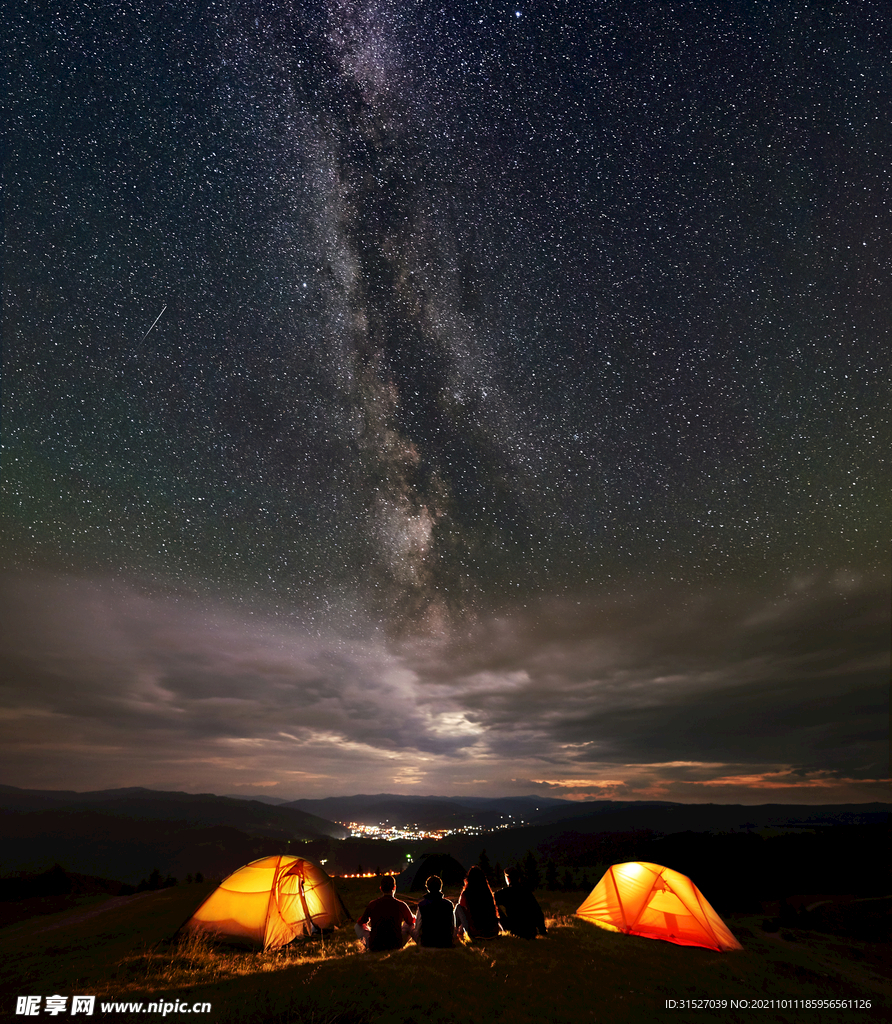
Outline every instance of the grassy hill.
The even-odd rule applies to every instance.
[[[572,916],[586,893],[538,893],[550,926],[548,936],[532,942],[506,937],[444,951],[422,950],[411,944],[399,953],[360,953],[351,927],[266,954],[236,952],[202,942],[175,943],[170,938],[212,887],[192,885],[121,897],[0,928],[0,1015],[12,1021],[18,994],[93,994],[103,1001],[211,1002],[209,1015],[167,1013],[165,1020],[207,1020],[219,1024],[407,1024],[523,1024],[674,1020],[766,1021],[879,1019],[892,1005],[892,946],[804,930],[763,931],[761,916],[730,915],[725,919],[745,949],[727,954],[605,932]],[[870,999],[871,1010],[751,1009],[683,1012],[665,1010],[666,999]],[[356,916],[377,891],[373,880],[351,879],[337,882],[349,909]],[[106,1018],[119,1022],[146,1018],[120,1009]],[[98,1004],[93,1019],[103,1019]]]

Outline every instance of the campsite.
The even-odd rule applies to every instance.
[[[268,832],[285,827],[285,818],[265,825],[254,802],[166,795],[166,806],[196,806],[237,826],[214,832],[169,831],[172,822],[135,817],[147,802],[159,808],[162,795],[142,792],[134,805],[117,802],[117,816],[96,817],[102,848],[73,833],[59,843],[80,812],[60,808],[48,829],[45,810],[30,811],[39,831],[26,832],[29,811],[7,816],[17,826],[8,849],[28,849],[37,864],[54,855],[65,862],[37,872],[8,872],[0,885],[0,1007],[10,1016],[22,995],[95,995],[97,1006],[116,1003],[107,1020],[138,1019],[129,1004],[211,1004],[210,1021],[309,1024],[401,1022],[650,1021],[669,1013],[679,1019],[749,1020],[753,1011],[727,1001],[769,1001],[758,1010],[762,1021],[814,1020],[815,1009],[769,1005],[771,1000],[870,1000],[870,1006],[835,1008],[833,1020],[880,1017],[892,999],[887,805],[833,808],[648,805],[573,807],[574,815],[543,824],[407,844],[381,840],[292,837],[284,842]],[[441,875],[446,895],[455,902],[467,867],[479,862],[497,885],[502,867],[520,863],[545,913],[549,934],[531,942],[506,936],[439,951],[409,945],[397,953],[362,953],[352,924],[379,891],[374,866],[357,878],[358,858],[397,877],[397,895],[415,908],[429,873]],[[134,843],[134,826],[151,826],[164,838],[160,844]],[[127,882],[100,877],[101,864],[124,867]],[[657,831],[671,812],[684,831]],[[686,1001],[707,999],[728,1004],[691,1010]],[[91,874],[76,874],[69,864],[87,865]],[[196,1019],[172,1010],[166,1019]]]
[[[506,936],[446,950],[424,950],[411,943],[396,953],[360,954],[351,923],[265,951],[247,951],[194,934],[174,938],[181,926],[218,887],[212,881],[117,897],[96,898],[57,913],[35,916],[0,929],[0,983],[4,1012],[11,1017],[15,998],[26,993],[96,995],[98,1016],[103,1003],[119,1004],[104,1019],[129,1022],[141,1016],[127,1009],[128,1003],[212,1004],[207,1021],[288,1024],[402,1024],[406,1022],[530,1022],[547,1020],[565,1024],[594,1021],[648,1022],[656,1019],[750,1021],[757,1003],[759,1021],[826,1020],[814,1010],[791,1008],[793,1000],[862,1000],[861,1008],[833,1009],[832,1020],[879,1019],[892,1000],[891,944],[794,926],[770,930],[761,914],[725,913],[722,919],[743,948],[726,953],[608,931],[581,919],[575,912],[591,893],[584,891],[536,891],[546,915],[549,935],[531,942]],[[378,892],[376,878],[334,879],[338,895],[354,919]],[[711,1000],[724,1000],[726,1005],[692,1011],[667,1008],[667,1001]],[[447,884],[446,894],[455,901],[459,887]],[[411,905],[420,895],[399,892]],[[173,1012],[166,1019],[191,1019]]]

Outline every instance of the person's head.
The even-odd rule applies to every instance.
[[[491,891],[485,874],[480,866],[474,865],[469,870],[465,879],[464,888],[472,893],[479,892],[486,890]]]
[[[440,877],[435,875],[427,877],[425,884],[428,893],[433,894],[437,894],[442,892],[442,881]]]
[[[523,875],[521,869],[517,866],[506,868],[505,875],[506,880],[509,885],[519,884],[523,881]]]
[[[381,877],[380,886],[381,891],[386,894],[393,894],[396,887],[395,879],[390,875],[386,875]]]

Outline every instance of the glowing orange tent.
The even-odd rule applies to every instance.
[[[270,856],[253,861],[229,875],[200,906],[181,930],[188,933],[202,933],[264,949],[281,946],[298,936],[305,935],[349,921],[350,917],[330,878],[321,866],[309,859],[293,856]]]
[[[611,866],[576,913],[580,917],[608,930],[665,940],[682,945],[700,946],[720,951],[742,948],[722,920],[690,879],[675,870],[647,862],[629,862]]]

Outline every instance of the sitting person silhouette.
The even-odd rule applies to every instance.
[[[481,938],[498,936],[500,932],[498,912],[491,888],[482,869],[476,865],[469,869],[455,912],[457,922],[469,938]]]
[[[546,927],[543,913],[534,895],[524,883],[522,869],[515,867],[506,869],[505,876],[507,886],[497,891],[494,897],[499,910],[499,915],[503,928],[517,936],[528,939],[535,939],[537,934],[546,935]]]
[[[357,937],[362,940],[367,951],[382,951],[402,948],[408,940],[416,919],[406,903],[394,897],[395,881],[391,875],[386,875],[381,878],[380,887],[383,895],[369,903],[355,927]]]
[[[418,904],[415,926],[413,933],[416,942],[422,947],[449,948],[453,945],[455,933],[455,919],[453,903],[443,896],[441,877],[432,874],[426,881],[426,895]]]

